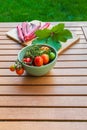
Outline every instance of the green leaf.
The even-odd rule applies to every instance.
[[[60,32],[64,29],[64,24],[62,23],[59,24],[54,26],[51,30],[51,32],[57,33]]]
[[[36,36],[40,39],[48,38],[50,35],[51,31],[50,30],[46,28],[47,29],[39,30],[38,30],[35,32]]]
[[[58,33],[54,33],[56,34],[52,35],[52,39],[57,42],[58,42]]]
[[[48,39],[47,44],[53,47],[58,51],[61,47],[61,43],[59,42],[54,41],[51,37],[49,38]]]
[[[58,41],[65,42],[69,39],[72,38],[72,33],[68,30],[66,29],[64,30],[59,33],[58,33],[56,38]]]
[[[67,41],[67,38],[64,36],[60,34],[58,36],[58,41],[65,42]]]
[[[65,37],[68,39],[72,38],[72,33],[67,29],[65,29],[64,32]]]
[[[38,38],[34,40],[33,39],[32,44],[46,44],[47,43],[47,39],[46,38],[44,39],[40,39]]]

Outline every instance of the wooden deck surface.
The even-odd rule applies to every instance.
[[[87,22],[65,22],[66,27],[68,28],[75,33],[80,37],[80,41],[72,46],[61,55],[59,57],[55,66],[52,71],[51,71],[46,75],[42,77],[31,77],[25,74],[21,76],[17,76],[13,71],[13,73],[9,71],[9,66],[14,63],[17,58],[17,54],[19,51],[23,46],[19,44],[15,41],[6,36],[6,32],[14,28],[15,28],[18,23],[0,23],[0,130],[49,130],[47,129],[54,130],[86,130],[87,128]],[[55,24],[58,22],[55,22],[51,24]]]

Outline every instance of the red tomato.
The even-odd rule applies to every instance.
[[[30,57],[28,58],[23,58],[23,62],[29,65],[33,64],[32,63],[32,59]]]
[[[42,54],[41,56],[43,60],[43,64],[45,64],[49,63],[49,56],[46,54]]]
[[[28,58],[23,58],[23,62],[31,62],[32,60],[30,57]]]
[[[23,62],[27,62],[27,58],[23,58]]]
[[[36,56],[34,59],[34,64],[37,66],[42,66],[43,64],[43,60],[41,56]]]
[[[16,69],[16,73],[19,75],[22,75],[24,73],[24,69],[22,68],[18,69]]]
[[[9,71],[15,71],[15,65],[11,65],[9,69],[11,70]]]

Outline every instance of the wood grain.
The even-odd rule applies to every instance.
[[[5,40],[0,40],[0,44],[1,44],[5,45],[7,42],[8,45],[17,44],[19,44],[15,41],[14,41],[11,39],[6,40],[4,39]]]
[[[63,56],[65,54],[70,54],[68,55],[74,54],[78,54],[79,55],[83,54],[87,54],[87,49],[84,50],[80,49],[73,49],[71,48],[63,52]],[[4,54],[9,55],[9,54],[12,55],[14,54],[17,55],[19,51],[19,49],[17,49],[9,50],[9,51],[4,49],[2,50],[0,50],[0,55],[6,55]]]
[[[55,129],[56,130],[86,130],[87,126],[87,122],[51,122],[53,121],[49,122],[44,122],[46,121],[42,122],[43,121],[38,122],[34,121],[35,122],[29,121],[23,121],[19,122],[15,121],[17,122],[14,121],[10,122],[12,121],[5,122],[7,121],[3,122],[0,122],[0,129],[3,130],[12,130],[10,129],[15,130],[30,130],[28,129],[33,130],[47,130],[49,128],[51,130]]]
[[[12,107],[10,106],[23,107],[87,107],[87,96],[0,96],[0,106],[4,106],[3,107],[7,106]]]
[[[63,61],[68,61],[66,60],[70,61],[74,61],[72,60],[77,61],[87,61],[87,55],[82,56],[80,55],[66,55],[68,56],[64,55],[60,55],[58,58],[58,62]],[[9,56],[2,56],[4,55],[0,56],[0,61],[4,62],[2,61],[9,61],[7,62],[12,61],[16,61],[17,57],[18,56],[11,56],[7,55]]]
[[[68,56],[64,55],[60,55],[58,58],[58,61],[67,61],[65,60],[74,61],[72,60],[81,61],[86,61],[87,59],[87,55],[82,56],[80,55],[66,55]]]
[[[18,44],[14,44],[10,45],[0,45],[0,49],[6,49],[4,48],[9,49],[22,49],[23,46],[19,45],[21,44],[16,45]],[[82,48],[80,49],[84,48],[83,49],[87,48],[87,44],[73,44],[75,45],[68,47],[71,48],[80,48],[78,49]]]
[[[53,121],[60,120],[82,120],[86,121],[87,119],[87,108],[0,108],[0,120],[50,120],[48,121],[55,120]]]
[[[65,62],[62,61],[60,62],[56,62],[55,69],[56,67],[61,68],[87,68],[87,61],[63,61]]]
[[[82,27],[84,34],[84,35],[87,41],[87,27]]]
[[[65,22],[65,21],[61,23],[65,23],[66,27],[67,26],[78,28],[82,26],[87,26],[87,22],[86,21],[82,21],[81,22],[79,21],[70,22],[70,21]],[[9,27],[14,27],[18,25],[18,24],[22,22],[10,22],[12,23],[8,22],[4,22],[6,23],[1,22],[0,25],[0,27],[6,27],[4,28]],[[56,24],[61,22],[62,21],[58,22],[51,22],[51,24]]]
[[[58,69],[53,69],[46,75],[49,76],[87,76],[87,67],[86,69],[82,68],[83,69],[78,68],[80,69],[75,68],[71,69],[73,68],[69,69],[63,69],[65,68],[62,69],[58,68],[60,69],[56,68]],[[12,72],[8,69],[0,69],[0,76],[16,76],[18,75],[14,72]],[[27,76],[28,76],[26,73],[26,72],[22,75]],[[10,66],[8,68],[12,65],[10,63]]]
[[[0,49],[6,49],[4,48],[9,49],[22,49],[22,47],[19,43],[18,45],[16,44],[17,45],[11,44],[13,45],[0,45]]]
[[[55,68],[62,68],[60,69],[69,68],[87,68],[87,61],[59,61],[58,63],[57,61],[54,67]],[[11,62],[13,61],[6,61],[8,62],[4,61],[2,62],[1,60],[0,64],[0,68],[3,69],[11,67],[9,66],[15,63],[13,62],[15,61]],[[12,49],[12,51],[13,51],[13,50]]]
[[[87,76],[83,76],[85,77],[81,76],[80,77],[74,76],[73,78],[69,76],[63,77],[62,76],[60,77],[54,76],[56,77],[52,76],[54,77],[50,76],[52,77],[47,76],[49,77],[44,76],[46,77],[21,77],[19,76],[15,77],[9,76],[11,77],[4,77],[1,79],[0,77],[0,83],[3,85],[9,84],[10,85],[15,85],[13,84],[18,85],[61,85],[59,84],[63,85],[67,84],[65,85],[87,85]],[[43,82],[44,81],[46,82]]]
[[[35,95],[39,96],[37,95],[42,96],[40,95],[44,96],[42,95],[47,96],[48,94],[48,96],[52,95],[50,96],[70,96],[68,95],[73,96],[87,96],[87,85],[66,85],[66,83],[64,87],[64,85],[41,85],[43,86],[39,85],[38,86],[34,85],[14,85],[16,84],[11,85],[7,84],[9,85],[0,85],[0,95],[3,96],[7,96],[5,95],[10,96],[8,95],[13,96],[17,95],[19,96],[24,95],[31,96],[35,96]]]

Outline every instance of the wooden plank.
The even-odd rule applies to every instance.
[[[6,32],[11,30],[15,28],[16,28],[16,24],[14,27],[10,27],[10,24],[8,27],[2,26],[4,27],[0,27],[0,32],[6,34]],[[82,32],[82,30],[81,26],[77,27],[71,26],[66,26],[66,28],[70,30],[76,32],[74,31],[80,32],[78,31]],[[1,25],[1,24],[0,23],[0,25]],[[18,25],[18,24],[17,23],[17,25]],[[53,25],[53,24],[52,23],[52,25]],[[82,33],[81,32],[81,34],[82,34]]]
[[[70,61],[63,61],[65,62],[62,61],[60,62],[56,62],[55,66],[53,67],[55,68],[59,68],[57,69],[63,68],[61,69],[66,68],[87,68],[87,61],[72,61],[74,62]],[[11,62],[0,62],[0,68],[4,69],[2,68],[6,69],[4,68],[9,68],[10,64],[11,65],[15,63],[13,62],[9,61]]]
[[[86,39],[81,39],[80,38],[79,43],[86,43]]]
[[[0,68],[3,68],[1,69],[5,68],[9,68],[10,64],[11,65],[15,63],[10,61],[11,62],[6,61],[8,62],[0,62]]]
[[[19,51],[19,49],[13,50],[6,50],[2,49],[4,50],[0,50],[0,55],[17,55]]]
[[[1,44],[0,47],[1,50],[3,47],[3,51],[5,47],[7,49],[13,48],[13,49],[17,48],[22,49],[24,47],[19,44],[17,44],[7,45]]]
[[[47,85],[49,86],[45,85],[41,86],[42,85],[33,85],[32,87],[32,84],[27,86],[28,85],[11,85],[7,84],[9,85],[0,85],[0,95],[9,95],[7,96],[12,95],[12,96],[15,95],[35,95],[33,96],[38,95],[51,95],[56,96],[57,94],[57,96],[61,95],[65,96],[64,95],[68,96],[66,95],[70,96],[68,95],[72,96],[72,95],[76,96],[74,95],[79,96],[84,96],[86,95],[87,97],[87,85],[85,86],[81,85],[75,86],[77,85],[72,86],[74,85],[68,85],[70,86],[67,85],[63,86],[65,85],[60,86],[62,85]]]
[[[10,64],[7,69],[0,69],[0,77],[5,76],[17,76],[16,72],[9,71],[11,70],[9,69],[11,65],[12,65],[14,64]],[[22,76],[24,75],[27,76],[25,71],[24,74]]]
[[[78,35],[83,35],[83,31],[81,30],[75,30],[75,28],[71,28],[73,29],[69,28],[69,30]]]
[[[21,106],[28,107],[26,106],[31,107],[39,107],[37,106],[42,107],[49,107],[47,106],[52,107],[87,107],[87,96],[0,96],[0,106],[6,107],[4,106],[11,106],[9,107],[14,106],[18,106],[16,107],[20,106],[21,108]]]
[[[83,35],[83,31],[81,30],[75,30],[75,28],[68,28],[69,30],[78,35]]]
[[[82,56],[80,55],[61,55],[58,57],[58,61],[76,61],[74,60],[79,61],[86,61],[87,59],[87,55]],[[9,61],[13,62],[11,61],[16,61],[17,57],[18,56],[0,56],[0,61],[3,61],[1,62],[6,61],[11,62]],[[16,48],[15,47],[15,49],[16,49]]]
[[[86,37],[82,34],[77,34],[80,38],[84,38]]]
[[[81,120],[86,121],[87,119],[87,108],[0,108],[0,120],[41,120],[39,121],[44,120],[50,120],[48,121],[52,120],[56,121],[57,120]]]
[[[82,61],[87,60],[87,55],[82,56],[80,55],[61,55],[58,57],[58,61],[68,61],[66,60],[71,61],[76,60],[77,61],[81,60]]]
[[[87,27],[82,27],[86,40],[87,40]]]
[[[63,61],[59,62],[56,62],[56,63],[55,67],[62,68],[62,67],[65,68],[74,68],[72,67],[77,68],[82,68],[80,67],[86,68],[87,66],[87,61],[72,61],[74,62],[70,61],[64,62],[66,61],[62,62]]]
[[[10,27],[11,28],[12,27],[13,28],[22,22],[3,22],[5,23],[1,22],[0,25],[0,27],[4,28],[2,27],[9,28]]]
[[[16,48],[21,49],[22,49],[22,46],[19,44],[13,44],[11,45],[0,45],[0,49],[18,49]]]
[[[6,32],[0,31],[0,36],[2,36],[6,35]]]
[[[6,45],[3,44],[3,46],[1,43],[0,48],[1,49],[5,49],[3,48],[11,49],[9,48],[15,49],[16,48],[20,49],[24,46],[22,46],[19,44]],[[83,48],[87,48],[87,44],[83,43],[85,44],[75,44],[72,46],[68,48],[80,48],[78,49],[82,48],[85,49]]]
[[[6,33],[5,35],[1,35],[0,38],[0,39],[4,40],[8,40],[10,38],[6,36]]]
[[[81,26],[72,26],[68,25],[70,26],[65,25],[66,27],[67,28],[72,31],[82,31],[82,30]]]
[[[1,29],[0,27],[0,32],[7,32],[11,29],[14,29],[10,27],[4,28],[6,27],[2,27]]]
[[[77,55],[78,54],[85,54],[86,56],[87,52],[87,48],[83,49],[78,47],[84,47],[85,47],[85,43],[84,45],[82,44],[80,45],[79,43],[79,46],[76,46],[79,48],[71,48],[63,52],[63,56],[65,54],[70,54],[68,55],[75,54]],[[8,49],[0,48],[0,55],[11,55],[16,54],[17,55],[20,49],[19,48],[14,50],[14,48],[12,49],[6,50]]]
[[[0,40],[0,44],[4,44],[2,45],[6,44],[6,43],[11,45],[15,43],[15,44],[19,45],[18,44],[17,42],[12,40],[13,39],[9,39],[7,40]]]
[[[81,27],[81,26],[87,26],[87,22],[80,22],[81,21],[69,22],[67,21],[67,22],[62,22],[62,23],[65,23],[66,26],[70,26],[70,27]],[[60,22],[51,22],[52,24],[56,24]],[[61,21],[60,21],[61,22]]]
[[[0,129],[3,130],[12,130],[10,129],[15,130],[30,130],[28,129],[33,130],[47,130],[49,128],[51,130],[55,129],[56,130],[86,130],[87,126],[87,122],[45,122],[39,121],[41,122],[23,121],[19,122],[11,121],[13,122],[7,121],[9,122],[4,121],[6,122],[0,122]]]
[[[0,62],[1,62],[8,61],[6,62],[16,61],[17,60],[17,56],[0,56]]]
[[[74,27],[72,26],[78,27],[83,26],[87,26],[87,22],[85,21],[83,21],[79,22],[81,21],[76,21],[72,22],[68,21],[66,22],[60,21],[59,24],[61,22],[66,24],[68,26]],[[12,23],[8,22],[3,22],[5,23],[1,22],[0,25],[0,27],[13,27],[18,26],[16,25],[22,22],[10,22]],[[59,22],[50,22],[53,24],[57,24]]]
[[[58,69],[52,69],[48,74],[48,75],[52,75],[55,76],[53,75],[58,76],[87,76],[87,68],[85,69],[76,69],[78,68],[74,69],[75,68],[71,69],[73,68],[69,69],[60,69],[56,68]]]
[[[63,76],[65,77],[50,76],[46,77],[48,76],[42,77],[35,77],[31,76],[33,77],[29,76],[27,77],[23,77],[19,76],[15,77],[9,76],[11,77],[6,77],[0,78],[0,83],[3,85],[7,85],[7,84],[12,85],[16,84],[14,85],[66,85],[64,84],[69,85],[87,85],[87,76],[83,77],[83,76],[78,77],[80,76],[77,77],[75,75],[73,78],[69,76],[70,77],[66,76],[67,77]]]
[[[83,43],[84,44],[75,44],[70,48],[78,48],[81,49],[79,48],[86,49],[87,48],[87,44]]]
[[[63,55],[66,54],[79,54],[77,55],[82,54],[87,54],[87,49],[77,49],[71,48],[67,50],[63,53]]]
[[[63,69],[58,68],[60,69],[56,68],[58,69],[53,69],[46,75],[49,76],[87,76],[87,68],[84,68],[80,69],[82,68],[79,69],[75,68],[71,69],[73,68],[68,69],[64,68],[66,69],[63,68]],[[8,69],[0,69],[0,76],[16,76],[18,75],[14,72],[12,72]],[[27,76],[26,71],[23,75]],[[10,65],[9,68],[11,65],[10,63]]]
[[[9,44],[7,45],[5,44],[4,46],[5,41],[3,44],[0,44],[0,49],[8,48],[7,49],[13,48],[12,49],[18,48],[21,49],[23,47],[25,47],[19,44],[11,44],[13,45]],[[78,49],[83,48],[84,49],[85,48],[86,49],[87,48],[87,44],[83,43],[82,44],[76,43],[78,44],[75,44],[69,47],[70,48],[80,48]],[[7,42],[6,41],[6,43],[7,43]],[[8,41],[8,43],[9,43],[9,42]]]

